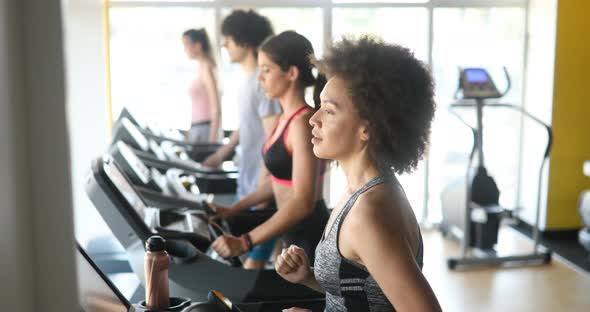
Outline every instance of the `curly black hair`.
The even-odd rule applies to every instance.
[[[249,47],[256,49],[266,38],[274,34],[272,26],[268,19],[252,10],[235,10],[222,21],[221,30],[222,35],[232,37],[236,44]]]
[[[392,170],[399,174],[412,172],[422,158],[428,144],[431,126],[436,106],[434,99],[434,82],[430,72],[426,65],[417,59],[409,49],[398,45],[384,43],[381,39],[365,35],[357,39],[346,38],[330,47],[321,60],[316,61],[318,68],[329,77],[336,76],[344,81],[353,104],[361,119],[369,121],[369,136],[368,149],[370,158],[380,170]]]

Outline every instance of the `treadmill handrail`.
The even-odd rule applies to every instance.
[[[134,153],[143,161],[148,165],[159,168],[169,168],[174,167],[188,171],[190,171],[195,174],[205,174],[209,176],[214,175],[237,174],[238,172],[234,170],[230,171],[225,171],[222,169],[212,168],[197,166],[198,163],[191,164],[190,162],[186,161],[164,160],[159,159],[155,156],[150,153],[141,151],[131,147]]]

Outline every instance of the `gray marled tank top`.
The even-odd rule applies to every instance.
[[[360,195],[372,187],[387,180],[385,176],[379,176],[370,181],[352,195],[334,221],[332,226],[317,246],[315,254],[314,270],[315,278],[326,292],[326,311],[330,312],[337,311],[396,311],[393,307],[375,280],[369,273],[365,266],[345,258],[341,254],[338,248],[338,241],[340,225]],[[420,235],[419,249],[415,259],[422,269],[423,255],[422,239]]]

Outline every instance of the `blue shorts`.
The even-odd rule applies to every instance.
[[[248,258],[258,261],[269,261],[271,257],[276,243],[278,239],[279,238],[275,237],[260,245],[254,247],[250,253],[249,252]]]

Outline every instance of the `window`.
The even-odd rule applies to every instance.
[[[190,103],[187,89],[194,74],[195,65],[186,57],[181,40],[182,33],[187,29],[205,27],[210,37],[213,46],[217,46],[214,30],[213,8],[177,7],[114,7],[109,10],[110,21],[111,86],[112,92],[113,119],[117,117],[121,109],[126,106],[141,119],[148,122],[156,122],[165,127],[188,129],[190,122]]]
[[[459,67],[484,67],[488,69],[498,88],[502,91],[506,83],[502,69],[505,65],[513,79],[511,91],[500,101],[520,106],[522,95],[523,59],[524,51],[524,29],[525,11],[520,8],[482,8],[475,9],[453,8],[434,9],[433,73],[436,81],[437,114],[432,130],[431,147],[430,152],[429,207],[434,221],[440,220],[440,194],[444,187],[453,181],[464,181],[469,153],[473,144],[471,131],[448,113],[448,105],[456,101],[453,96],[457,86]],[[495,178],[501,193],[500,204],[508,208],[515,207],[517,199],[518,170],[521,118],[517,113],[508,110],[496,109],[485,109],[484,114],[484,147],[485,163],[489,173]],[[464,109],[459,112],[471,125],[476,126],[475,109]]]
[[[317,56],[321,56],[326,45],[344,35],[368,33],[379,35],[387,42],[399,43],[412,49],[417,57],[430,65],[436,81],[436,97],[438,108],[433,126],[428,161],[421,162],[417,171],[400,179],[418,218],[427,217],[432,223],[440,220],[440,192],[453,179],[463,179],[472,142],[469,130],[448,113],[447,108],[452,102],[458,79],[458,66],[479,66],[488,68],[500,90],[505,84],[501,66],[506,66],[512,78],[512,89],[501,101],[519,105],[522,98],[526,1],[461,1],[396,0],[386,1],[349,0],[285,1],[250,0],[239,2],[239,8],[252,8],[271,19],[276,33],[292,28],[312,41]],[[145,1],[137,3],[130,1],[112,1],[110,9],[111,41],[111,79],[113,112],[115,118],[123,105],[128,106],[143,119],[170,127],[188,128],[190,107],[186,88],[192,76],[193,66],[184,53],[180,39],[182,32],[189,28],[206,27],[214,46],[218,48],[220,20],[231,11],[238,2],[212,1]],[[485,110],[484,148],[487,166],[499,185],[502,205],[513,208],[519,200],[518,191],[521,119],[516,113],[502,110]],[[218,69],[224,129],[234,129],[238,120],[234,104],[236,75],[240,75],[239,65],[231,64],[224,50],[218,49]],[[344,179],[341,172],[335,172],[330,179],[331,206],[337,200],[343,189]],[[474,121],[474,111],[466,109],[460,113],[469,121]]]
[[[335,8],[333,11],[333,22],[332,31],[334,40],[337,40],[346,35],[350,35],[373,34],[381,37],[384,41],[401,44],[409,48],[414,51],[417,57],[424,61],[428,61],[428,22],[428,10],[425,8]]]

